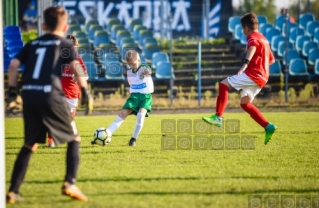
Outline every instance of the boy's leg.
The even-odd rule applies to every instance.
[[[129,146],[136,146],[136,142],[137,138],[140,133],[144,123],[145,116],[147,112],[147,110],[143,108],[141,108],[137,114],[136,118],[137,120],[132,136],[131,140],[129,142]]]
[[[124,108],[126,109],[122,109],[119,114],[117,118],[109,125],[106,131],[107,131],[108,136],[112,136],[113,134],[120,126],[126,118],[127,116],[131,114],[133,110],[128,108]]]
[[[22,198],[19,193],[19,189],[24,179],[27,169],[32,153],[36,150],[38,145],[37,146],[37,143],[31,146],[25,145],[21,148],[21,149],[19,153],[15,162],[13,170],[11,179],[11,183],[8,194],[7,194],[6,198],[6,202],[12,204],[16,202],[14,201],[18,201],[22,200]]]
[[[224,79],[219,85],[219,92],[216,103],[216,114],[209,117],[202,117],[203,120],[208,123],[219,127],[222,126],[223,122],[223,121],[222,117],[226,107],[228,100],[228,90],[232,88],[227,79]]]

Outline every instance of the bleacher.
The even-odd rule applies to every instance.
[[[293,23],[289,22],[288,29],[288,34],[286,28],[286,15],[280,15],[277,16],[274,24],[269,23],[266,17],[262,16],[258,16],[259,22],[259,31],[268,39],[277,61],[276,64],[271,66],[269,83],[274,83],[278,82],[278,77],[280,73],[284,73],[286,64],[289,69],[289,75],[288,79],[291,86],[303,85],[306,83],[313,82],[316,86],[319,79],[318,69],[318,65],[315,64],[319,62],[319,21],[315,19],[314,15],[311,13],[304,13],[299,16],[299,23]],[[242,33],[239,16],[234,16],[229,19],[228,28],[229,31],[233,36],[236,42],[242,45],[246,44],[246,38]],[[288,63],[286,63],[286,46],[288,49],[288,55],[287,53]],[[288,37],[289,41],[287,47],[285,42],[286,37]]]

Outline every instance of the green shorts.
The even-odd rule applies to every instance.
[[[141,108],[143,108],[147,110],[146,117],[148,117],[148,113],[151,111],[152,101],[152,96],[153,95],[149,94],[133,93],[132,92],[130,96],[127,100],[122,109],[131,109],[134,111],[130,114],[138,115],[137,114]]]

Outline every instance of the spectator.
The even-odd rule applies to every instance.
[[[29,3],[29,7],[25,12],[23,18],[24,21],[26,21],[26,27],[27,31],[32,30],[36,30],[37,28],[37,15],[36,2],[33,0]]]
[[[287,13],[287,9],[286,8],[282,8],[281,10],[281,14],[282,14],[286,15]],[[294,17],[290,16],[290,21],[291,23],[295,23],[295,21]]]

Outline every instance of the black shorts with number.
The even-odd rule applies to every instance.
[[[61,106],[45,104],[24,104],[23,107],[24,127],[25,131],[25,144],[30,145],[37,143],[46,143],[46,135],[48,131],[54,140],[56,145],[72,142],[78,134],[76,126],[68,110],[68,106]]]

